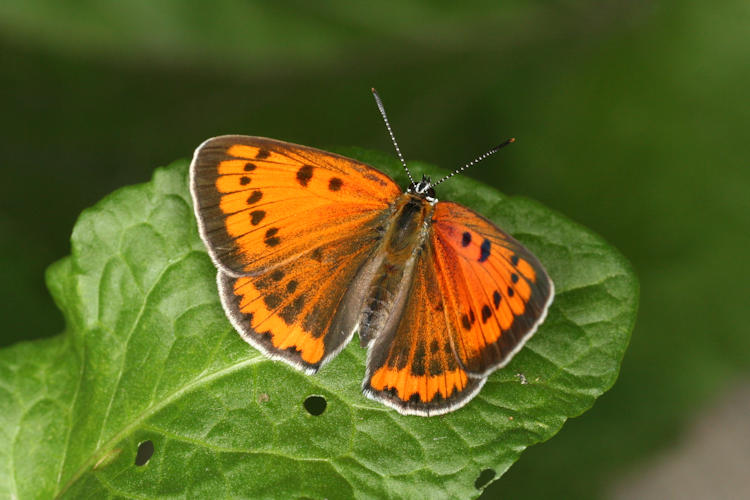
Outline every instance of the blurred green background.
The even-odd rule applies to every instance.
[[[226,0],[212,2],[131,0],[125,3],[84,1],[14,0],[0,3],[0,149],[3,175],[0,184],[0,316],[3,320],[0,345],[57,334],[64,325],[42,282],[45,266],[69,253],[69,236],[78,213],[118,187],[149,180],[154,168],[190,154],[204,138],[225,133],[262,135],[324,148],[351,145],[391,152],[391,146],[368,89],[379,89],[406,157],[455,168],[510,135],[517,143],[468,173],[509,194],[531,197],[600,233],[631,260],[642,283],[641,310],[619,381],[586,415],[569,421],[557,437],[526,452],[508,474],[487,488],[485,498],[599,498],[609,496],[613,484],[661,451],[677,446],[692,418],[732,386],[748,379],[750,340],[746,319],[750,268],[745,261],[750,240],[750,136],[750,4],[747,0],[705,1],[585,0],[485,2],[277,2],[265,4]]]

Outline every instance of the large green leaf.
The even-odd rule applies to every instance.
[[[66,333],[54,338],[19,344],[0,352],[0,496],[13,498],[209,496],[346,498],[355,497],[475,497],[490,479],[500,477],[526,447],[555,435],[567,418],[581,414],[615,381],[636,315],[638,284],[626,261],[600,238],[533,201],[509,198],[464,176],[443,185],[439,194],[477,209],[523,241],[543,261],[556,285],[557,295],[544,326],[507,367],[493,374],[478,396],[463,409],[444,416],[427,418],[403,416],[359,394],[366,353],[354,342],[316,376],[308,376],[264,357],[241,340],[224,316],[216,291],[215,271],[198,236],[187,187],[187,163],[182,161],[157,171],[151,183],[121,189],[82,214],[72,235],[72,255],[49,267],[47,284],[66,318]],[[395,161],[379,154],[349,149],[352,154],[404,180]],[[328,404],[321,415],[312,415],[303,404],[310,395],[322,396]],[[135,465],[140,444],[150,440],[155,452],[145,465]],[[415,164],[417,175],[424,169],[436,174],[438,169]]]

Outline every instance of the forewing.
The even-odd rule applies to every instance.
[[[451,331],[434,266],[432,253],[429,245],[425,245],[417,261],[411,286],[406,295],[406,304],[401,314],[392,317],[382,333],[375,337],[368,352],[367,371],[362,390],[369,397],[394,408],[402,414],[413,414],[426,416],[446,413],[466,404],[481,388],[486,379],[472,377],[463,369],[456,358]]]
[[[398,186],[386,175],[362,163],[341,156],[311,148],[265,138],[242,136],[222,136],[207,140],[196,150],[191,166],[191,188],[201,236],[206,243],[213,261],[226,274],[234,276],[259,275],[312,251],[321,243],[329,243],[344,235],[357,234],[383,213],[400,193]]]
[[[496,369],[505,365],[534,333],[545,317],[554,295],[554,286],[543,266],[535,256],[512,237],[478,214],[460,205],[450,202],[440,202],[435,206],[431,239],[440,287],[450,325],[455,330],[454,334],[456,353],[462,366],[473,376],[484,377]]]

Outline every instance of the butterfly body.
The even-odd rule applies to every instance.
[[[392,214],[387,221],[384,236],[369,265],[374,271],[370,277],[358,326],[361,346],[366,347],[372,338],[384,329],[390,317],[400,315],[405,303],[404,296],[408,293],[409,285],[412,281],[416,259],[422,250],[429,233],[431,216],[433,207],[424,197],[405,192],[395,201]]]
[[[539,261],[517,241],[475,212],[452,202],[438,201],[428,178],[413,184],[404,193],[388,176],[360,162],[315,149],[260,137],[226,136],[209,139],[197,149],[191,167],[191,187],[200,233],[218,270],[217,280],[224,310],[243,339],[269,356],[312,374],[329,361],[358,333],[361,346],[368,350],[363,393],[405,414],[432,415],[449,412],[465,404],[478,392],[491,372],[507,363],[542,323],[553,296],[553,285]]]

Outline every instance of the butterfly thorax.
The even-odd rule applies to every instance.
[[[387,328],[388,318],[397,318],[401,309],[405,305],[416,259],[423,248],[427,238],[434,206],[424,196],[407,192],[397,199],[394,205],[394,209],[384,226],[384,235],[380,247],[376,250],[368,263],[369,270],[368,277],[369,282],[359,323],[360,341],[365,346],[373,336]]]

